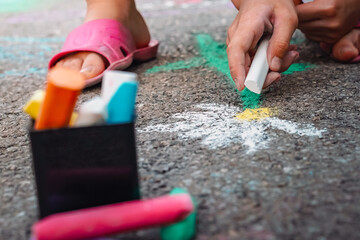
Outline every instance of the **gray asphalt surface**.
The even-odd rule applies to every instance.
[[[230,144],[220,147],[212,147],[203,142],[204,136],[184,137],[182,128],[172,132],[144,131],[149,126],[175,124],[181,120],[174,118],[173,114],[206,111],[197,109],[198,104],[216,104],[220,106],[232,106],[242,111],[242,102],[231,84],[224,75],[205,65],[184,70],[149,74],[144,72],[151,67],[192,58],[199,55],[194,35],[201,33],[210,34],[217,42],[225,42],[227,29],[237,12],[225,1],[199,1],[195,3],[152,1],[138,1],[138,6],[145,16],[153,37],[161,41],[158,59],[146,63],[135,65],[128,70],[139,73],[140,89],[138,97],[137,142],[139,170],[143,197],[152,197],[167,194],[174,186],[188,189],[199,202],[198,222],[196,239],[214,239],[218,240],[239,239],[271,240],[278,239],[307,239],[317,240],[360,239],[360,156],[360,128],[359,122],[360,100],[360,64],[342,64],[334,61],[320,51],[316,43],[306,41],[299,43],[300,63],[312,63],[315,67],[283,76],[283,80],[264,93],[262,107],[278,108],[277,118],[323,130],[322,137],[311,137],[291,133],[274,128],[267,128],[262,138],[271,140],[267,145],[250,153],[242,140],[233,139],[241,125],[223,141]],[[15,13],[1,13],[0,19],[0,60],[0,239],[28,239],[31,225],[37,220],[37,203],[27,131],[29,119],[21,110],[33,91],[43,87],[47,62],[52,55],[59,51],[65,36],[76,26],[80,24],[85,10],[84,1],[63,1],[44,3],[27,12]],[[158,229],[153,229],[120,236],[119,239],[160,239]],[[100,86],[96,86],[82,93],[80,103],[100,93]],[[218,119],[209,129],[216,131]],[[200,124],[195,127],[200,130],[204,127]]]

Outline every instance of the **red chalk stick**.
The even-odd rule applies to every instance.
[[[152,227],[156,227],[177,222],[182,220],[190,214],[194,208],[190,195],[186,194],[179,194],[177,195],[169,195],[147,200],[139,200],[97,207],[55,214],[45,218],[34,224],[32,229],[36,240],[70,240],[92,238],[146,228]]]

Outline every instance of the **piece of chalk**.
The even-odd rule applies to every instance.
[[[36,90],[31,97],[25,105],[23,109],[23,111],[29,115],[32,119],[36,119],[36,118],[38,114],[45,95],[45,91],[41,90]]]
[[[258,94],[260,94],[262,90],[267,74],[269,70],[269,65],[267,59],[267,50],[269,43],[269,37],[264,37],[266,38],[263,38],[259,46],[251,64],[249,71],[245,80],[244,84],[249,90]]]
[[[119,87],[125,82],[137,82],[137,76],[135,73],[120,71],[116,71],[112,70],[114,71],[106,71],[103,78],[102,82],[101,93],[101,97],[105,103],[106,104],[108,103],[116,92]]]
[[[193,238],[195,234],[196,230],[196,214],[197,206],[196,202],[194,198],[192,198],[193,203],[194,207],[194,211],[188,216],[183,220],[179,222],[161,228],[161,236],[162,240],[189,240]],[[188,194],[186,190],[179,188],[174,188],[170,193],[170,195],[183,194],[185,193]]]
[[[73,127],[78,117],[78,113],[74,112],[73,112],[70,119],[69,123],[69,127]]]
[[[107,113],[106,112],[106,107],[101,97],[96,97],[80,105],[77,119],[74,125],[74,127],[88,126],[95,125],[99,125],[104,124]]]
[[[188,216],[194,209],[191,197],[187,194],[179,194],[175,195],[169,195],[147,200],[139,200],[97,207],[56,214],[47,217],[34,224],[32,228],[33,235],[36,240],[69,240],[93,238],[117,233],[121,233],[145,228],[162,226],[166,224],[170,224],[181,220]]]
[[[49,71],[47,84],[45,92],[45,96],[35,123],[35,129],[40,130],[52,128],[56,128],[67,127],[69,123],[78,96],[85,85],[85,79],[79,72],[65,68],[56,67]]]
[[[114,124],[129,123],[134,121],[135,115],[135,109],[136,95],[138,86],[137,82],[131,81],[129,82],[123,82],[119,87],[112,97],[108,103],[107,108],[107,115],[106,122],[110,124]]]
[[[40,107],[44,99],[45,95],[45,91],[43,90],[38,90],[34,92],[32,96],[26,104],[23,109],[23,111],[29,115],[32,119],[36,119],[40,110]],[[78,116],[76,112],[73,112],[71,117],[69,125],[72,126],[77,118],[77,116]]]

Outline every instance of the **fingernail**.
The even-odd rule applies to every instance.
[[[281,67],[281,59],[275,56],[272,60],[271,63],[270,67],[272,71],[279,71]]]
[[[93,71],[94,67],[90,66],[87,66],[83,68],[80,70],[80,73],[89,73]]]

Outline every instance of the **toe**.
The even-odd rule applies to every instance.
[[[88,53],[86,57],[84,59],[80,73],[82,73],[84,75],[86,79],[89,79],[97,76],[102,73],[105,69],[105,64],[103,59],[99,54],[95,53]]]
[[[57,66],[59,65],[63,67],[71,69],[76,71],[80,71],[81,67],[82,67],[83,59],[79,56],[75,54],[73,55],[71,55],[60,61],[56,64]]]

